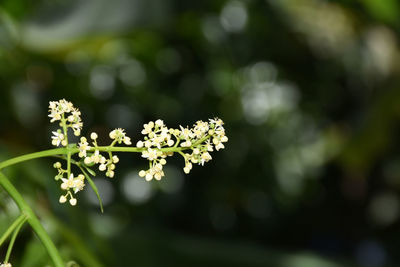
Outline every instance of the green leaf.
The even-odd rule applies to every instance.
[[[99,201],[100,208],[102,213],[104,213],[104,211],[102,201],[97,188],[95,184],[88,174],[87,174],[83,168],[79,166],[81,170],[85,176],[90,185],[97,197]]]
[[[96,174],[93,170],[89,168],[84,165],[85,169],[89,172],[90,175],[95,176],[96,176]]]

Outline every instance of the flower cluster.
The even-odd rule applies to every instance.
[[[159,180],[165,176],[163,169],[168,157],[178,152],[184,159],[185,165],[183,169],[185,173],[189,173],[195,163],[202,165],[212,159],[210,152],[224,148],[224,143],[228,141],[222,120],[217,118],[211,119],[207,122],[198,121],[190,128],[181,126],[177,129],[167,127],[161,119],[144,124],[142,132],[144,139],[137,142],[136,147],[124,148],[114,146],[118,144],[131,145],[131,138],[127,136],[124,129],[118,128],[110,131],[111,144],[107,146],[99,146],[97,142],[98,136],[95,132],[91,133],[89,138],[81,136],[77,145],[68,143],[68,129],[71,128],[76,136],[80,136],[83,124],[81,120],[81,113],[72,103],[63,99],[49,103],[49,116],[52,122],[59,121],[60,129],[53,132],[52,141],[53,146],[63,146],[67,148],[67,168],[63,169],[60,162],[55,162],[54,167],[59,171],[55,178],[61,182],[61,189],[66,192],[59,199],[60,204],[68,201],[73,206],[77,204],[77,199],[73,196],[85,188],[85,178],[89,179],[89,184],[97,191],[87,174],[96,175],[90,167],[97,166],[100,171],[104,171],[106,176],[114,178],[116,165],[119,161],[118,157],[111,152],[116,151],[140,152],[143,158],[149,160],[149,169],[139,171],[139,175],[149,181],[153,179]],[[74,175],[71,169],[71,164],[76,164],[81,170],[83,174]],[[79,161],[72,160],[72,156],[77,153],[79,157]]]
[[[60,196],[59,201],[61,203],[65,203],[69,198],[69,202],[72,206],[76,205],[77,201],[78,200],[74,197],[74,193],[75,194],[83,189],[85,185],[84,180],[85,180],[85,176],[81,174],[79,174],[76,178],[73,173],[70,173],[68,178],[68,171],[62,168],[62,166],[60,162],[56,162],[53,166],[54,168],[58,170],[58,174],[55,176],[55,180],[61,180],[61,189],[67,192],[65,194]]]
[[[11,263],[7,263],[5,262],[1,264],[0,263],[0,267],[12,267]]]
[[[109,137],[119,144],[123,143],[122,142],[126,145],[132,145],[130,137],[126,136],[125,131],[124,129],[118,128],[119,129],[115,129],[109,133]]]
[[[74,107],[72,103],[63,99],[58,101],[51,101],[49,104],[49,117],[51,118],[50,122],[60,121],[60,126],[63,128],[53,132],[52,141],[53,146],[59,146],[60,144],[63,146],[68,146],[67,132],[70,127],[73,131],[75,136],[79,136],[81,132],[83,125],[81,118],[81,113],[78,109]]]
[[[148,170],[140,170],[139,176],[144,177],[148,182],[154,178],[159,180],[164,176],[163,167],[166,163],[166,157],[171,156],[174,152],[178,152],[185,158],[185,166],[183,169],[185,173],[189,173],[192,168],[192,163],[197,163],[202,165],[206,162],[212,159],[210,153],[215,149],[217,151],[224,148],[224,143],[228,141],[223,124],[221,119],[216,118],[208,120],[210,122],[197,121],[192,128],[184,127],[180,126],[180,130],[166,127],[163,121],[159,120],[145,124],[141,134],[145,135],[144,140],[138,141],[136,145],[137,148],[145,148],[142,152],[142,156],[150,161]],[[191,153],[182,153],[187,150],[191,150]]]
[[[92,166],[98,163],[98,169],[101,171],[106,171],[106,176],[113,178],[115,174],[114,169],[115,171],[116,166],[115,164],[119,162],[119,158],[115,155],[114,156],[110,150],[108,153],[109,158],[108,159],[101,154],[98,146],[97,141],[98,135],[94,131],[90,136],[93,146],[94,152],[88,154],[88,151],[92,149],[92,146],[89,145],[88,141],[85,137],[81,137],[79,144],[78,142],[79,153],[79,157],[84,159],[84,164],[88,166]],[[109,136],[113,140],[109,147],[113,147],[117,143],[123,143],[127,145],[131,145],[131,139],[126,135],[124,129],[119,128],[110,132]]]
[[[149,181],[154,178],[160,180],[164,176],[163,167],[166,163],[166,157],[173,154],[167,151],[161,151],[161,147],[172,147],[176,142],[172,139],[178,140],[178,136],[179,132],[175,132],[174,129],[170,129],[165,126],[163,120],[158,120],[154,122],[152,121],[144,125],[144,128],[141,133],[145,135],[144,141],[138,141],[136,145],[138,149],[139,148],[145,148],[142,152],[142,156],[150,161],[148,170],[143,170],[139,172],[139,175]]]

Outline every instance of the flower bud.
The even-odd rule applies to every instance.
[[[75,198],[71,198],[69,201],[69,203],[73,206],[75,206],[77,203],[77,199]]]
[[[90,157],[86,157],[84,160],[84,162],[87,166],[88,165],[92,163],[92,161]]]
[[[57,163],[54,163],[53,167],[58,169],[61,168],[61,163],[59,162],[55,162]]]
[[[65,203],[67,200],[65,196],[63,194],[61,197],[60,195],[59,202],[60,203]]]
[[[96,140],[98,137],[98,135],[94,132],[92,132],[90,136],[92,140]]]
[[[152,180],[153,177],[154,176],[149,173],[148,172],[145,176],[146,181],[148,181]]]
[[[144,144],[143,143],[142,141],[138,141],[136,144],[137,149],[138,148],[142,148]]]

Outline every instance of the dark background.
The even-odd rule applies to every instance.
[[[125,128],[135,144],[140,139],[143,123],[160,118],[171,128],[218,116],[224,120],[229,141],[225,150],[213,153],[213,160],[202,167],[196,165],[188,176],[183,173],[184,161],[179,157],[169,160],[163,181],[146,182],[136,174],[148,164],[139,154],[121,154],[114,179],[98,176],[95,180],[105,204],[105,213],[101,214],[92,190],[88,187],[78,195],[78,206],[59,205],[60,188],[54,180],[53,159],[41,159],[8,168],[7,174],[41,218],[65,259],[75,260],[82,266],[278,266],[286,267],[393,266],[399,265],[400,165],[399,136],[400,100],[399,58],[400,4],[395,0],[287,0],[177,1],[155,0],[43,1],[2,0],[0,7],[0,160],[51,148],[50,135],[55,126],[50,124],[47,115],[48,101],[66,98],[82,111],[85,136],[94,131],[99,133],[101,143],[106,144],[108,132],[117,127]],[[50,262],[44,249],[29,228],[24,227],[11,257],[12,266],[43,266]],[[18,214],[16,207],[4,191],[0,191],[0,229],[5,229]],[[2,247],[0,257],[4,257],[6,249]]]

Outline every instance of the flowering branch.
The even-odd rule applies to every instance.
[[[88,176],[82,173],[75,176],[71,169],[72,155],[78,153],[81,172],[84,168],[89,171],[91,167],[97,166],[100,171],[104,171],[106,176],[112,179],[115,175],[115,171],[119,158],[112,152],[136,152],[141,153],[143,158],[149,160],[149,169],[139,171],[139,176],[150,182],[153,178],[159,180],[166,175],[162,169],[167,162],[167,157],[172,156],[176,153],[180,154],[184,159],[185,165],[183,169],[185,173],[189,173],[195,164],[202,165],[212,159],[210,152],[224,148],[224,143],[228,141],[222,120],[217,118],[211,119],[207,122],[197,121],[192,128],[179,126],[180,129],[168,128],[161,119],[144,124],[144,128],[141,132],[144,136],[143,140],[139,140],[134,147],[127,147],[115,146],[123,144],[128,146],[132,145],[131,138],[127,136],[125,130],[120,128],[112,130],[109,134],[111,141],[109,146],[98,146],[98,133],[91,132],[89,140],[82,135],[78,144],[69,144],[68,139],[68,129],[72,129],[75,136],[80,136],[83,125],[80,117],[81,113],[72,103],[63,99],[58,101],[52,101],[49,105],[49,116],[52,122],[58,122],[61,128],[53,132],[52,141],[53,146],[62,146],[66,148],[67,160],[67,168],[63,169],[61,162],[55,162],[54,167],[58,172],[54,179],[61,181],[61,189],[66,192],[60,196],[59,202],[64,203],[68,201],[73,206],[77,204],[76,194],[84,188]],[[101,153],[106,151],[106,157]]]
[[[102,202],[95,184],[94,184],[89,175],[96,176],[92,168],[97,167],[99,171],[104,171],[106,176],[112,179],[115,175],[115,170],[119,159],[113,152],[126,152],[141,153],[141,156],[149,161],[149,169],[139,171],[139,176],[148,181],[154,179],[159,180],[165,176],[163,168],[167,162],[167,158],[177,153],[183,157],[185,164],[183,171],[188,174],[195,164],[203,165],[212,159],[210,152],[224,148],[224,144],[228,141],[222,120],[217,118],[211,119],[207,122],[197,121],[192,128],[179,126],[180,129],[168,128],[161,119],[144,124],[144,128],[141,132],[144,136],[143,140],[139,140],[136,145],[132,146],[131,138],[126,135],[125,130],[120,128],[112,130],[109,134],[111,141],[109,146],[99,146],[97,142],[98,137],[97,133],[91,133],[89,140],[81,134],[83,123],[81,119],[81,113],[72,103],[64,99],[50,102],[49,109],[50,122],[59,122],[60,129],[52,132],[51,143],[58,148],[43,151],[29,154],[10,159],[0,163],[0,184],[14,200],[21,211],[21,215],[16,220],[0,238],[0,245],[13,233],[5,261],[0,267],[12,267],[8,261],[14,242],[19,230],[23,225],[25,221],[31,226],[47,250],[56,267],[62,267],[64,264],[55,246],[34,213],[16,189],[1,171],[3,168],[32,159],[51,156],[66,160],[66,169],[59,160],[53,166],[57,171],[54,179],[61,182],[60,187],[63,192],[59,199],[60,204],[68,202],[74,207],[77,203],[76,194],[83,190],[87,181],[99,199],[101,210],[103,212]],[[72,131],[75,136],[80,137],[78,144],[69,143],[68,133]],[[72,165],[76,165],[80,172],[76,176],[72,170]],[[78,153],[77,159],[72,158]]]

